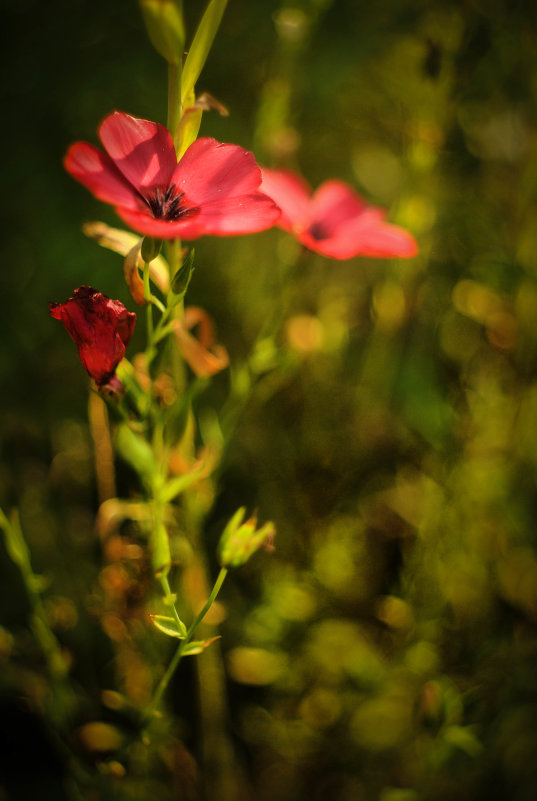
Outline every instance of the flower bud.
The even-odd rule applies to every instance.
[[[110,383],[115,374],[115,370],[125,354],[126,347],[132,336],[137,315],[128,311],[120,301],[112,300],[88,286],[82,286],[75,290],[73,297],[64,303],[49,303],[49,312],[53,318],[60,320],[77,346],[80,360],[88,373],[100,388]]]
[[[218,555],[220,563],[223,567],[229,568],[241,566],[258,550],[263,547],[267,550],[273,550],[273,542],[276,532],[273,522],[268,522],[257,530],[257,515],[255,514],[243,523],[246,511],[245,507],[241,507],[230,520],[223,531],[218,548]]]
[[[183,55],[185,35],[181,0],[140,0],[140,5],[146,28],[151,42],[159,54],[165,58],[170,64],[178,65],[182,61]]]
[[[142,258],[145,262],[149,263],[155,259],[159,255],[162,245],[162,240],[149,236],[145,236],[142,242],[141,253]]]
[[[182,264],[176,272],[172,279],[171,286],[171,291],[176,295],[183,297],[185,295],[191,280],[194,269],[193,263],[195,250],[192,249]]]

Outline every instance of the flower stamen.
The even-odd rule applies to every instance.
[[[177,192],[175,183],[166,188],[157,187],[152,194],[144,197],[144,201],[149,207],[155,219],[163,219],[170,222],[174,222],[185,217],[190,217],[200,210],[196,207],[185,207],[182,203],[185,192]]]

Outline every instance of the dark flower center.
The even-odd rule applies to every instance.
[[[316,241],[320,241],[325,239],[329,237],[329,234],[323,222],[322,221],[318,221],[311,224],[307,231],[312,238]]]
[[[188,207],[183,204],[184,192],[176,192],[175,183],[166,188],[161,188],[157,187],[152,194],[144,197],[144,200],[151,210],[155,219],[162,219],[170,222],[174,222],[180,219],[191,216],[200,210],[196,207]]]

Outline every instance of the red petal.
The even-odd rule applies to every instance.
[[[100,128],[99,133],[102,143],[120,171],[136,189],[140,189],[155,186],[168,186],[177,164],[177,159],[171,136],[166,127],[157,123],[133,117],[121,112],[115,112],[104,120]]]
[[[418,249],[415,241],[411,235],[400,227],[384,222],[382,218],[382,212],[377,209],[369,208],[355,219],[339,227],[333,236],[322,239],[315,239],[308,232],[304,232],[299,238],[302,243],[310,249],[332,258],[347,259],[356,256],[364,256],[384,258],[396,257],[407,258],[416,255]]]
[[[222,144],[213,139],[204,137],[197,140],[187,149],[176,168],[172,181],[179,191],[185,192],[187,198],[196,206],[208,201],[248,194],[258,189],[261,182],[261,172],[255,161],[253,154],[236,145]]]
[[[356,235],[360,238],[360,247],[357,255],[384,258],[411,258],[418,253],[417,243],[410,233],[398,226],[383,221],[360,232],[356,231]],[[353,233],[351,224],[338,234],[342,238],[351,238]]]
[[[128,208],[138,208],[139,201],[133,188],[118,170],[109,156],[91,145],[83,142],[72,144],[64,159],[64,166],[70,174],[92,192],[98,199],[115,205],[120,204]]]
[[[195,221],[201,230],[199,234],[220,235],[232,235],[252,233],[264,230],[272,226],[278,221],[280,214],[280,209],[270,198],[260,192],[256,192],[251,194],[225,198],[204,203],[201,207],[199,217]],[[185,235],[186,239],[190,238]]]
[[[284,229],[290,231],[294,229],[303,229],[308,227],[310,219],[310,202],[311,190],[305,180],[296,173],[288,170],[274,170],[263,168],[261,190],[276,202],[282,212],[278,225]]]
[[[353,219],[358,217],[366,210],[367,206],[357,193],[345,183],[335,180],[330,180],[323,183],[316,191],[313,196],[310,207],[310,225],[319,225],[327,237],[333,235],[340,226]]]
[[[192,240],[204,235],[232,235],[252,233],[267,229],[276,223],[280,214],[280,210],[271,199],[259,192],[235,197],[224,197],[202,204],[197,214],[175,222],[168,222],[162,219],[157,220],[142,212],[116,207],[116,213],[132,228],[141,233],[165,239],[176,239]]]
[[[125,346],[117,333],[106,334],[98,329],[93,343],[84,343],[78,346],[78,352],[80,360],[88,373],[95,380],[98,385],[105,383],[110,379],[119,363],[122,359],[125,353]]]
[[[146,235],[153,236],[163,239],[192,239],[196,238],[204,233],[197,223],[199,214],[194,214],[174,222],[167,221],[163,219],[155,219],[148,213],[142,211],[129,209],[122,207],[116,207],[115,211],[131,228],[138,232]]]

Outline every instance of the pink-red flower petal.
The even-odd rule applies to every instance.
[[[189,201],[197,206],[209,201],[249,194],[257,190],[261,182],[261,172],[252,153],[236,145],[220,143],[211,138],[204,137],[197,140],[189,146],[176,167],[172,181],[179,191],[184,192]]]
[[[258,191],[251,194],[234,197],[224,197],[220,199],[206,202],[199,206],[195,212],[175,222],[155,219],[142,212],[121,208],[115,209],[120,217],[134,229],[144,234],[162,238],[180,238],[188,241],[204,235],[233,235],[257,232],[273,226],[280,216],[280,208],[269,198]]]
[[[282,215],[277,224],[285,230],[292,232],[303,245],[312,250],[332,258],[347,259],[358,255],[380,257],[394,257],[407,258],[415,255],[418,250],[414,237],[402,228],[385,222],[385,212],[381,209],[369,206],[363,200],[351,187],[341,181],[329,180],[322,184],[312,196],[300,176],[287,170],[263,170],[262,191],[274,199],[282,210]]]
[[[168,186],[177,164],[177,160],[171,134],[165,126],[146,120],[136,118],[121,112],[115,112],[104,120],[99,129],[100,138],[107,152],[120,171],[136,190],[157,186]]]
[[[171,222],[164,219],[156,219],[148,213],[140,210],[133,210],[118,206],[115,210],[119,217],[133,229],[142,234],[152,236],[163,239],[174,239],[176,238],[188,240],[197,238],[203,234],[204,230],[196,221],[199,210],[186,217],[175,222]]]
[[[333,235],[340,226],[354,219],[358,219],[367,208],[365,203],[354,190],[346,184],[337,180],[327,180],[314,193],[309,206],[310,225],[317,225],[322,227],[329,235]]]
[[[192,144],[178,163],[170,134],[164,126],[116,112],[104,120],[100,129],[100,136],[107,153],[103,153],[86,143],[72,145],[65,160],[67,170],[98,197],[113,204],[119,216],[140,233],[168,239],[180,238],[190,240],[206,234],[228,235],[256,232],[272,226],[280,215],[279,207],[270,198],[259,192],[261,173],[253,154],[236,145],[222,144],[211,138],[202,138]]]
[[[402,227],[391,224],[379,219],[376,223],[359,229],[352,222],[340,229],[338,237],[341,242],[347,241],[351,251],[351,241],[360,239],[360,255],[381,258],[411,258],[418,254],[418,246],[413,236]],[[340,258],[349,258],[349,256],[343,256]]]
[[[274,170],[262,168],[262,182],[260,190],[273,199],[280,208],[282,213],[277,224],[285,230],[292,231],[295,226],[300,229],[308,226],[310,215],[310,201],[311,189],[305,180],[296,173],[286,170]]]
[[[138,208],[140,203],[132,187],[115,165],[110,157],[92,145],[82,142],[71,145],[64,159],[64,166],[70,174],[87,188],[100,200],[127,208],[134,209]]]
[[[270,198],[260,192],[255,192],[251,194],[230,197],[204,203],[200,208],[200,213],[198,223],[200,233],[215,235],[233,235],[257,232],[268,228],[275,224],[280,215],[280,209]],[[196,226],[195,218],[191,225]]]

